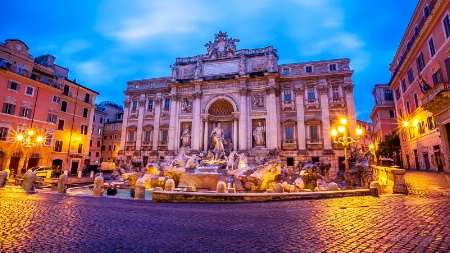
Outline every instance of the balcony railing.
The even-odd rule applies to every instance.
[[[425,105],[433,101],[434,98],[440,93],[446,91],[450,91],[450,82],[448,81],[446,82],[441,82],[436,85],[430,90],[425,94],[421,100],[422,101],[422,105],[427,106]]]
[[[297,146],[296,139],[283,139],[282,142],[282,149],[285,150],[296,150],[297,148]]]
[[[319,138],[320,139],[316,138],[309,138],[308,140],[307,138],[306,146],[307,144],[307,149],[322,149],[323,147],[323,140]]]
[[[319,100],[317,99],[307,99],[305,102],[305,108],[308,109],[311,107],[317,108],[318,109],[320,105],[319,102]]]
[[[124,144],[127,146],[135,146],[135,141],[128,141]]]
[[[330,103],[331,107],[335,107],[340,105],[341,107],[345,107],[345,103],[344,98],[340,97],[338,98],[332,98],[330,99]]]
[[[289,109],[294,110],[295,110],[295,106],[293,101],[291,100],[287,101],[282,101],[282,110],[285,110],[289,108]]]

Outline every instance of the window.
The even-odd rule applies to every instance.
[[[89,146],[92,147],[92,145],[93,141],[91,139],[90,142]]]
[[[443,21],[443,25],[445,33],[445,37],[448,38],[450,37],[450,18],[448,14],[444,17]]]
[[[78,153],[83,153],[83,144],[81,143],[79,143],[78,148]]]
[[[100,117],[100,123],[103,123],[103,117]]]
[[[332,86],[332,96],[335,100],[336,99],[340,98],[339,90],[339,86]]]
[[[417,58],[416,61],[418,72],[421,72],[423,69],[425,65],[422,51]]]
[[[94,114],[93,118],[93,122],[96,122],[96,116]]]
[[[63,95],[68,96],[69,95],[70,87],[69,85],[64,85]]]
[[[104,134],[103,139],[105,139],[106,141],[107,137],[106,134],[105,136]]]
[[[15,111],[15,109],[16,105],[5,102],[3,105],[2,113],[13,115],[14,115]]]
[[[102,128],[99,128],[98,131],[98,135],[101,135],[102,133]]]
[[[85,118],[89,117],[88,116],[88,109],[87,108],[83,108],[83,112],[82,116]]]
[[[116,151],[116,145],[114,143],[113,147],[113,151]]]
[[[22,117],[31,118],[32,114],[32,109],[30,108],[21,107],[20,110],[19,116]]]
[[[283,68],[282,71],[282,75],[289,75],[289,69],[287,68]]]
[[[132,104],[132,112],[135,112],[137,110],[137,106],[138,102],[137,101],[133,101]]]
[[[149,83],[150,88],[153,88],[155,86],[155,82],[150,82],[150,85]]]
[[[108,118],[107,117],[106,122],[109,123],[110,119]]]
[[[99,157],[99,152],[96,152],[96,157]]]
[[[52,137],[52,134],[46,134],[44,145],[48,145],[47,146],[51,145],[53,135]]]
[[[52,103],[56,103],[59,104],[60,102],[60,97],[55,95],[53,95],[52,98]]]
[[[64,120],[60,119],[59,118],[58,123],[57,130],[62,130],[63,132],[64,128]]]
[[[168,98],[166,98],[164,102],[164,109],[169,109],[170,107],[170,99]]]
[[[430,52],[430,56],[432,57],[434,56],[436,52],[435,49],[434,42],[433,38],[430,38],[428,41],[429,48]]]
[[[414,32],[415,36],[418,36],[419,32],[419,31],[417,24],[414,28]]]
[[[135,84],[135,88],[139,88],[139,84]]]
[[[419,106],[418,97],[417,93],[414,93],[413,96],[414,98],[415,108],[418,108]]]
[[[428,17],[430,14],[429,6],[427,4],[424,8],[424,11],[423,9],[425,19],[428,18]]]
[[[152,111],[153,109],[153,100],[149,99],[148,102],[147,110]]]
[[[433,73],[432,77],[434,86],[435,86],[439,83],[442,82],[442,76],[441,71],[442,70],[438,69]]]
[[[100,143],[101,145],[100,141],[97,141],[97,147],[100,147]]]
[[[396,100],[399,100],[400,96],[400,91],[398,87],[395,91]]]
[[[135,139],[135,132],[134,130],[130,130],[129,132],[128,130],[127,138],[128,136],[127,141],[129,142],[133,142]]]
[[[161,142],[163,143],[167,143],[168,139],[168,130],[162,130]]]
[[[336,71],[336,64],[330,64],[329,66],[329,70],[332,71]]]
[[[389,110],[389,117],[391,118],[395,118],[395,115],[394,110]]]
[[[8,89],[16,91],[19,91],[20,85],[19,83],[13,81],[9,81],[8,85]]]
[[[88,130],[88,126],[86,125],[81,125],[81,134],[87,135]]]
[[[56,123],[57,117],[57,115],[52,113],[49,113],[48,118],[48,122],[52,123]]]
[[[314,100],[315,98],[314,88],[313,87],[309,87],[308,86],[307,91],[308,100]]]
[[[151,131],[144,131],[144,142],[150,142],[151,140]]]
[[[293,127],[291,126],[286,126],[285,131],[285,135],[286,137],[284,138],[289,139],[293,139]]]
[[[285,89],[283,93],[284,93],[284,101],[287,102],[291,102],[291,90],[289,89]]]
[[[67,107],[68,103],[66,101],[62,101],[61,106],[61,111],[63,112],[67,112]]]
[[[114,134],[114,139],[117,139],[117,134]]]
[[[400,117],[400,118],[404,117],[402,115],[402,110],[400,107],[398,114]]]
[[[309,125],[310,133],[310,139],[319,139],[318,126],[316,125],[311,125],[310,127]]]
[[[62,150],[63,142],[61,141],[55,141],[54,151],[59,152],[63,151]]]
[[[109,139],[112,139],[113,135],[112,136],[111,134]]]
[[[407,72],[408,80],[409,84],[411,84],[414,80],[414,76],[412,67],[410,67]]]
[[[408,114],[410,114],[411,110],[410,112],[410,106],[409,101],[406,101],[406,106]]]
[[[402,90],[403,93],[405,93],[406,89],[406,82],[404,77],[401,82]]]
[[[7,140],[8,132],[8,128],[6,127],[0,127],[0,141],[5,141]]]
[[[308,73],[312,73],[312,66],[306,66],[305,70],[307,74]]]
[[[85,101],[84,99],[85,103],[90,103],[90,95],[91,94],[87,93],[85,95]]]
[[[26,86],[25,93],[25,95],[32,96],[34,95],[34,87],[28,86]]]
[[[393,101],[392,91],[390,90],[385,90],[384,92],[385,100],[388,101]]]
[[[431,116],[427,118],[427,125],[429,130],[430,130],[434,129],[436,125],[435,126],[434,120],[432,116]]]
[[[105,147],[104,144],[101,148],[101,151],[105,151]]]
[[[112,150],[112,146],[110,144],[108,147],[108,151],[111,151]]]

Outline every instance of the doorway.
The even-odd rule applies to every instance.
[[[339,172],[340,171],[345,171],[345,157],[338,157]]]
[[[423,153],[423,156],[425,164],[425,168],[426,170],[430,170],[430,164],[429,157],[428,153]]]
[[[410,164],[409,155],[406,155],[406,157],[407,169],[410,169]]]
[[[288,157],[286,158],[287,166],[292,166],[293,168],[294,164],[294,158],[292,157]]]
[[[415,162],[415,166],[417,170],[420,170],[419,163],[418,153],[417,150],[413,150]]]
[[[79,163],[79,161],[72,161],[71,165],[71,169],[70,173],[73,174],[77,174]]]
[[[0,152],[0,172],[3,168],[3,166],[5,157],[5,153],[1,151]]]
[[[14,176],[18,174],[19,173],[18,168],[19,170],[19,164],[21,157],[19,156],[13,156],[15,157],[11,157],[10,162],[9,168],[11,172],[11,175]]]

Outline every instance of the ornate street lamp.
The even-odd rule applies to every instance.
[[[356,134],[358,138],[356,139],[352,138],[351,136],[347,136],[347,124],[348,122],[346,118],[341,118],[339,122],[340,122],[340,124],[336,130],[335,126],[331,131],[331,134],[333,138],[334,143],[339,143],[340,145],[341,143],[344,148],[344,156],[345,172],[344,176],[346,187],[346,189],[352,189],[353,185],[350,176],[348,158],[347,152],[347,148],[349,148],[351,143],[355,143],[359,142],[359,138],[363,135],[363,129],[358,126],[356,129]]]
[[[37,133],[35,130],[30,128],[26,131],[21,132],[23,131],[18,132],[15,138],[16,143],[17,143],[21,146],[26,149],[25,154],[25,158],[23,166],[21,172],[22,174],[26,172],[27,171],[28,157],[29,153],[29,149],[32,148],[42,145],[44,138],[41,134]]]

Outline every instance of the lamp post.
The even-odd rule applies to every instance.
[[[350,176],[349,165],[348,161],[347,148],[349,148],[351,143],[355,143],[359,142],[359,138],[363,133],[363,129],[358,126],[356,129],[356,133],[358,137],[357,139],[352,138],[351,136],[347,136],[348,129],[347,128],[347,123],[348,123],[346,118],[341,118],[339,122],[340,122],[340,124],[336,130],[335,126],[331,131],[331,134],[333,138],[334,143],[339,143],[340,145],[341,143],[344,148],[344,158],[345,172],[344,177],[345,181],[346,189],[352,189],[353,185]]]
[[[38,146],[42,144],[44,140],[44,137],[36,132],[36,131],[30,128],[26,131],[22,132],[19,132],[16,136],[16,142],[20,145],[26,149],[25,154],[25,158],[23,166],[21,172],[22,174],[26,172],[27,170],[28,159],[29,149]]]

